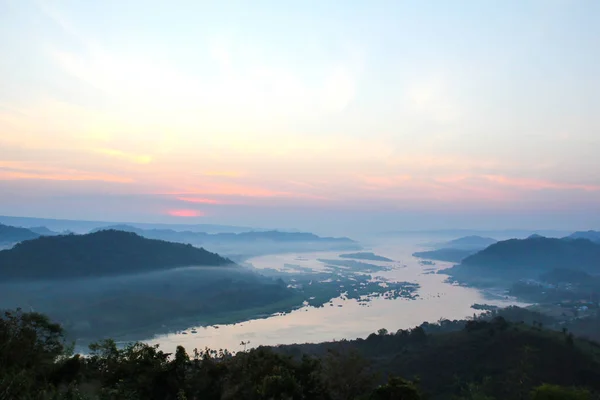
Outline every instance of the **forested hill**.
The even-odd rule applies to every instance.
[[[594,272],[600,272],[600,245],[584,239],[565,240],[552,238],[535,237],[521,240],[513,239],[496,243],[479,252],[464,259],[460,265],[468,267],[477,267],[485,269],[518,270],[549,270],[557,268],[574,268]]]
[[[11,244],[26,240],[29,240],[37,238],[41,235],[28,229],[0,224],[0,244]]]
[[[17,244],[12,249],[0,251],[0,280],[31,280],[110,276],[168,269],[183,266],[220,266],[232,264],[230,260],[205,250],[188,245],[144,238],[133,233],[111,230],[82,235],[66,235],[42,237]]]

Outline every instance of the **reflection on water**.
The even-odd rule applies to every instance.
[[[515,300],[500,296],[490,299],[478,290],[444,283],[445,275],[431,272],[451,266],[451,263],[437,262],[433,265],[422,265],[411,254],[419,249],[416,245],[394,243],[374,246],[372,252],[393,259],[394,263],[368,262],[373,264],[394,266],[391,270],[378,272],[377,275],[395,281],[404,281],[420,283],[419,296],[416,300],[400,299],[391,300],[376,298],[363,307],[355,300],[334,299],[333,306],[327,305],[321,308],[305,307],[283,315],[275,315],[268,318],[247,321],[237,324],[195,328],[196,334],[189,329],[185,333],[173,334],[158,337],[147,342],[160,345],[163,350],[173,351],[177,345],[182,345],[189,351],[208,347],[214,349],[225,348],[235,352],[243,349],[241,342],[249,342],[249,346],[318,342],[365,337],[381,328],[393,331],[418,325],[424,321],[435,322],[442,318],[460,319],[477,313],[470,307],[475,303],[484,303],[498,305],[518,304]],[[309,253],[261,256],[248,260],[254,267],[260,269],[282,269],[285,264],[293,264],[322,271],[325,266],[318,259],[338,258],[338,252]]]

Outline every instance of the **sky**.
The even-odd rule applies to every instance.
[[[189,1],[115,0],[92,1],[0,0],[0,215],[102,220],[234,224],[342,233],[352,229],[513,228],[600,229],[600,1],[376,1]]]

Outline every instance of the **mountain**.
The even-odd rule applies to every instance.
[[[28,229],[0,224],[0,245],[10,245],[26,240],[37,239],[40,235]]]
[[[215,252],[234,258],[239,261],[258,255],[293,252],[339,250],[356,250],[361,248],[354,240],[343,238],[321,237],[311,233],[271,231],[255,231],[236,233],[221,233],[211,234],[202,232],[182,231],[177,231],[169,229],[143,229],[129,225],[120,225],[98,228],[92,232],[110,229],[132,232],[147,238],[163,240],[201,246]]]
[[[600,231],[596,231],[591,230],[587,231],[579,231],[572,234],[566,237],[565,239],[586,239],[595,242],[600,243]]]
[[[282,242],[324,242],[349,243],[356,243],[348,238],[320,237],[314,234],[301,232],[263,231],[253,231],[237,233],[221,233],[211,234],[203,232],[181,231],[177,231],[170,229],[142,229],[127,225],[119,224],[95,229],[91,232],[96,232],[104,230],[117,230],[129,232],[133,232],[141,236],[160,239],[169,239],[175,241],[183,241],[187,240],[207,242],[218,242],[222,241],[235,242],[263,241]]]
[[[53,231],[44,226],[38,226],[40,227],[35,227],[27,228],[30,230],[42,236],[53,236],[60,235],[60,233],[58,232]]]
[[[514,270],[524,269],[545,270],[560,268],[582,269],[592,272],[600,272],[600,245],[584,239],[576,239],[568,241],[560,239],[539,237],[530,239],[515,239],[499,242],[463,260],[462,265],[489,269]]]
[[[79,233],[85,233],[97,228],[120,224],[119,222],[101,221],[72,220],[7,216],[0,216],[0,223],[16,226],[20,226],[29,228],[34,227],[43,226],[51,230],[61,232],[69,230]],[[219,233],[224,232],[243,232],[255,230],[265,230],[250,227],[210,224],[187,224],[131,223],[126,224],[144,229],[171,229],[181,231],[185,230],[199,232]]]
[[[533,239],[544,238],[544,236],[543,236],[535,233],[527,237],[527,239]]]
[[[527,239],[513,239],[496,243],[466,258],[458,265],[443,271],[459,281],[478,285],[491,284],[495,281],[513,282],[520,279],[537,279],[540,274],[556,269],[575,269],[594,274],[600,273],[600,245],[585,239],[566,240],[553,238],[536,237]]]
[[[443,246],[443,248],[461,249],[468,250],[478,250],[483,249],[497,242],[498,241],[492,238],[479,236],[475,235],[471,235],[452,240],[447,242]]]
[[[476,250],[468,250],[456,248],[444,248],[440,249],[427,251],[416,252],[412,254],[415,257],[433,260],[449,262],[459,262],[476,252]]]
[[[5,280],[33,280],[107,276],[163,270],[184,266],[219,266],[231,264],[231,261],[216,254],[188,245],[148,239],[129,232],[110,230],[83,235],[44,236],[17,244],[12,249],[0,251],[0,277]]]

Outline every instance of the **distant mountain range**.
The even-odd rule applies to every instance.
[[[576,239],[568,240],[551,238],[537,237],[523,240],[515,239],[499,242],[463,260],[462,265],[473,267],[478,267],[490,269],[515,270],[529,269],[544,270],[559,268],[570,268],[600,272],[600,245],[585,239]]]
[[[283,242],[324,242],[347,243],[356,243],[348,238],[320,237],[312,233],[292,232],[270,231],[255,231],[236,233],[220,233],[212,234],[203,232],[181,231],[177,231],[170,229],[142,229],[127,225],[122,224],[98,228],[91,232],[95,232],[105,230],[117,230],[135,233],[148,238],[167,240],[178,242],[201,243],[238,242],[260,241]]]
[[[483,249],[497,242],[497,240],[492,238],[474,235],[458,238],[445,243],[440,247],[447,248],[467,250],[476,250]]]
[[[579,231],[572,234],[566,237],[565,239],[586,239],[595,242],[599,242],[600,244],[600,232],[598,231],[588,230],[590,231]]]
[[[358,243],[348,238],[320,237],[311,233],[270,231],[257,231],[237,233],[222,233],[212,234],[200,232],[182,231],[177,231],[169,229],[142,229],[127,225],[115,225],[113,226],[99,228],[95,231],[110,229],[132,232],[147,238],[190,244],[203,247],[215,252],[232,257],[239,261],[241,261],[253,256],[278,253],[312,251],[343,250],[356,250],[361,248]]]
[[[33,231],[29,229],[4,225],[0,223],[0,245],[11,245],[22,241],[34,239],[40,237],[40,234]]]
[[[433,230],[411,230],[401,231],[401,230],[382,232],[381,235],[386,236],[410,236],[433,237],[440,237],[444,238],[470,236],[494,237],[506,239],[507,238],[525,238],[533,234],[538,234],[547,237],[554,237],[558,238],[563,237],[571,233],[573,231],[561,230],[535,230],[513,229],[486,230],[466,229],[435,229]]]
[[[498,241],[492,238],[479,236],[475,235],[471,235],[448,241],[449,242],[438,243],[431,246],[436,249],[432,250],[412,253],[415,257],[448,262],[459,262],[469,256],[474,254],[483,249],[497,242]]]
[[[84,235],[43,236],[17,244],[12,249],[0,251],[0,278],[5,281],[12,280],[36,280],[110,276],[170,269],[185,266],[220,266],[232,264],[231,260],[205,250],[188,245],[144,238],[134,233],[112,230],[107,230]]]
[[[8,225],[30,228],[42,226],[52,231],[60,232],[67,231],[72,231],[78,233],[86,233],[94,229],[120,224],[119,222],[101,221],[71,220],[40,218],[26,217],[0,216],[0,223]],[[179,224],[157,223],[126,223],[129,225],[144,229],[171,229],[180,231],[184,230],[196,232],[218,233],[229,232],[237,233],[251,231],[261,231],[267,229],[248,227],[213,224]]]
[[[447,262],[459,262],[471,255],[477,252],[477,250],[468,250],[452,248],[443,248],[434,250],[417,252],[413,253],[414,257]]]

